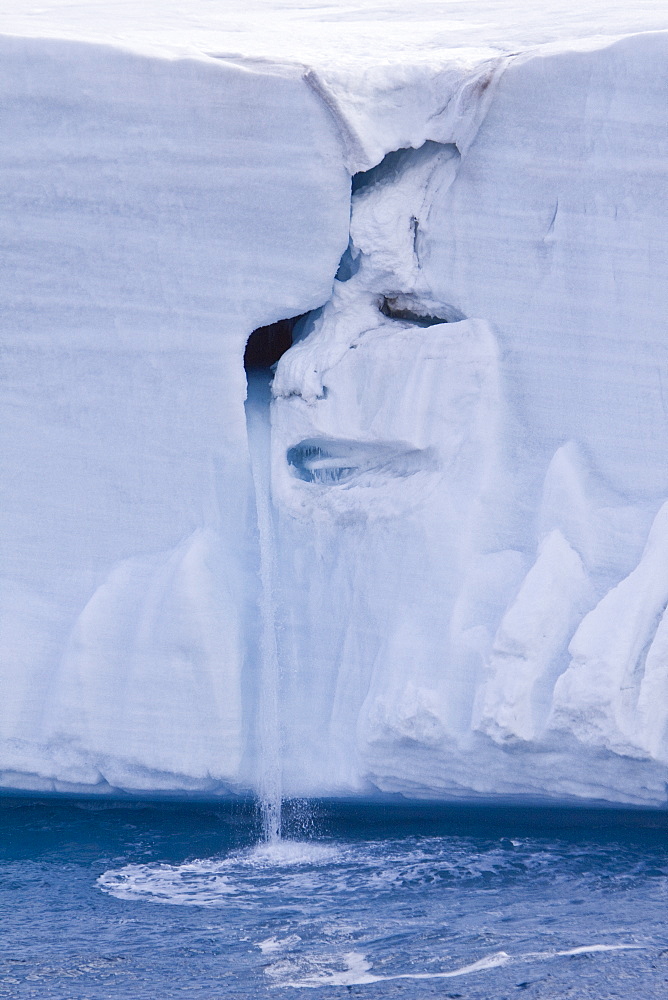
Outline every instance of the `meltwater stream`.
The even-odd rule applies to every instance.
[[[260,369],[248,372],[248,392],[246,404],[246,420],[257,516],[260,558],[260,632],[259,755],[258,787],[264,839],[269,842],[279,841],[281,836],[282,777],[279,696],[280,675],[276,631],[275,567],[275,532],[270,478],[271,474],[271,430],[269,418],[271,371]]]

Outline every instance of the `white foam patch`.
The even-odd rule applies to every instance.
[[[132,864],[106,872],[97,879],[97,884],[103,891],[120,899],[131,900],[148,900],[176,905],[223,906],[232,894],[260,905],[264,895],[279,893],[289,887],[304,892],[314,885],[309,879],[309,872],[335,860],[341,852],[336,846],[294,841],[281,841],[276,843],[268,843],[215,860],[195,860],[180,865],[156,864]]]
[[[455,880],[468,881],[489,873],[496,876],[516,861],[515,853],[500,849],[474,857],[443,857],[437,839],[426,838],[407,850],[406,845],[365,843],[344,846],[329,842],[284,840],[273,843],[264,843],[215,859],[190,861],[182,865],[154,864],[132,864],[105,872],[96,882],[102,890],[122,899],[155,901],[181,905],[226,906],[232,893],[238,906],[256,906],[285,892],[307,904],[315,891],[341,897],[347,894],[357,896],[367,889],[379,890],[431,883],[434,867]],[[539,872],[552,861],[549,852],[531,851],[523,852],[522,863]]]
[[[257,947],[261,950],[262,954],[272,954],[280,952],[293,947],[302,940],[300,936],[296,934],[292,934],[282,939],[272,936],[264,940],[257,943]]]
[[[611,952],[623,950],[644,950],[642,945],[624,944],[610,945],[601,944],[595,945],[581,946],[566,950],[557,951],[554,956],[567,956],[603,952]],[[548,957],[554,957],[551,955]]]
[[[346,986],[372,984],[378,982],[405,979],[417,980],[426,979],[441,979],[452,978],[505,965],[513,959],[505,952],[499,951],[458,969],[436,973],[403,973],[385,976],[372,974],[371,965],[362,953],[350,952],[342,957],[346,967],[343,971],[327,973],[311,977],[298,981],[288,982],[280,985],[298,988],[317,988],[325,986]]]
[[[619,944],[599,944],[578,946],[571,949],[528,953],[512,956],[504,951],[495,952],[467,965],[451,970],[432,973],[401,973],[390,975],[376,975],[371,971],[372,965],[362,953],[350,952],[343,956],[344,970],[318,974],[299,980],[281,983],[281,986],[297,988],[319,988],[327,986],[342,986],[365,985],[386,981],[403,980],[429,980],[454,978],[480,972],[487,971],[507,965],[535,960],[546,960],[555,958],[598,953],[631,950],[642,950],[642,946],[632,944],[623,943]]]
[[[211,906],[220,905],[222,897],[235,894],[238,890],[231,884],[228,876],[223,873],[221,863],[210,861],[194,861],[178,866],[162,865],[127,865],[121,869],[107,871],[97,879],[97,885],[104,891],[120,899],[131,900],[149,900],[176,905],[190,905]]]
[[[272,866],[299,865],[318,865],[332,862],[340,854],[340,850],[334,846],[314,842],[282,840],[260,844],[244,854],[244,859],[247,863]]]

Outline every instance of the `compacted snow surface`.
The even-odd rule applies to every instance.
[[[415,810],[407,807],[318,804],[304,840],[304,812],[289,812],[285,824],[296,839],[258,848],[252,810],[230,807],[6,801],[2,807],[3,841],[0,857],[0,918],[4,930],[0,962],[0,998],[52,1000],[141,1000],[159,997],[245,998],[298,996],[391,998],[459,997],[480,1000],[517,996],[590,1000],[665,997],[668,980],[668,939],[665,918],[668,860],[664,822],[656,815],[551,811],[541,813],[465,808]]]
[[[526,6],[505,0],[297,3],[291,0],[33,3],[9,0],[0,12],[0,93],[5,137],[0,149],[0,338],[2,343],[0,537],[0,788],[63,793],[264,794],[277,827],[279,796],[397,793],[413,798],[509,797],[665,805],[668,764],[668,383],[666,336],[668,30],[662,4],[558,0]],[[252,331],[295,318],[293,343],[271,372],[246,378],[243,349]]]

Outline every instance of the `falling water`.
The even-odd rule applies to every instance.
[[[281,839],[281,810],[282,788],[281,747],[279,715],[279,664],[276,633],[275,564],[274,518],[270,483],[271,449],[269,413],[271,373],[266,370],[248,372],[248,395],[246,405],[246,415],[252,474],[254,484],[259,535],[261,588],[260,607],[261,626],[260,641],[259,774],[258,786],[264,839],[269,843]]]

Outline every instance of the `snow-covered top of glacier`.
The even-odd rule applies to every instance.
[[[510,55],[552,43],[558,48],[602,43],[607,38],[668,27],[663,5],[657,0],[639,0],[631,6],[624,0],[549,0],[528,4],[521,0],[217,0],[148,0],[140,5],[131,0],[59,0],[37,5],[34,0],[6,0],[0,15],[0,34],[35,39],[96,43],[168,59],[188,58],[236,65],[247,73],[300,75],[336,118],[343,142],[343,159],[351,174],[375,166],[390,149],[420,145],[428,139],[456,143],[461,152],[467,148],[485,114],[498,77]]]
[[[304,62],[314,66],[356,65],[361,73],[370,64],[430,61],[447,51],[469,49],[499,54],[546,43],[599,35],[618,35],[668,27],[664,3],[655,0],[547,0],[527,4],[524,0],[311,0],[148,0],[140,5],[133,0],[53,0],[44,4],[30,0],[6,0],[0,15],[0,32],[17,35],[85,40],[139,48],[189,51],[194,54]]]

